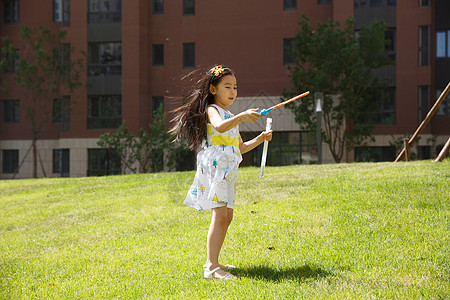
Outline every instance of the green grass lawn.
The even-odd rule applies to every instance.
[[[258,168],[242,168],[239,175],[237,202],[234,218],[221,255],[221,262],[237,265],[238,269],[233,272],[240,279],[232,281],[207,280],[202,278],[202,266],[206,258],[205,242],[211,214],[185,207],[182,203],[195,172],[166,173],[87,178],[0,181],[0,299],[156,299],[160,298],[187,299],[272,299],[276,298],[367,299],[450,299],[450,159],[443,162],[376,163],[275,167],[266,167],[266,176],[261,180]]]

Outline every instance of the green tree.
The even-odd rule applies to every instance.
[[[121,159],[121,172],[126,173],[128,169],[131,173],[145,172],[158,172],[163,170],[165,166],[178,169],[180,168],[180,160],[186,159],[189,151],[184,149],[183,143],[172,143],[174,136],[166,131],[166,120],[162,105],[156,110],[154,120],[147,130],[140,128],[136,136],[130,133],[124,121],[115,133],[106,133],[101,135],[97,144],[103,148],[113,150]]]
[[[300,28],[295,37],[294,44],[291,54],[295,60],[295,64],[288,67],[293,85],[292,90],[284,90],[283,95],[287,98],[307,90],[311,91],[310,95],[302,100],[294,102],[288,106],[294,113],[297,121],[303,129],[316,131],[316,118],[314,98],[314,92],[320,92],[324,93],[323,110],[323,120],[324,124],[322,134],[323,140],[327,143],[335,161],[340,163],[345,152],[370,139],[374,124],[369,113],[375,111],[386,99],[385,86],[373,71],[384,66],[391,64],[386,47],[390,41],[385,40],[386,23],[379,21],[374,21],[355,34],[354,27],[354,22],[351,17],[342,25],[338,22],[329,21],[317,24],[317,30],[313,30],[307,17],[303,15],[299,24]]]
[[[53,99],[62,98],[63,95],[71,94],[77,88],[81,86],[80,73],[84,70],[85,62],[85,54],[79,59],[72,59],[71,55],[74,51],[73,47],[64,42],[66,31],[60,31],[54,32],[45,27],[41,26],[37,29],[22,25],[21,30],[22,46],[19,50],[20,58],[9,38],[3,36],[1,50],[2,56],[0,68],[6,71],[11,65],[11,59],[18,62],[13,75],[14,81],[18,83],[22,94],[21,101],[24,105],[31,132],[32,141],[30,147],[33,159],[32,170],[33,179],[37,177],[37,159],[38,155],[37,142],[42,131],[48,123],[52,116],[52,109]],[[2,91],[8,94],[10,85],[5,79],[2,83]]]

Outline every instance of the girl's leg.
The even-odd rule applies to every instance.
[[[227,231],[229,225],[230,225],[233,215],[233,210],[228,208],[225,205],[224,207],[212,208],[212,217],[210,227],[208,232],[207,241],[207,260],[206,267],[211,270],[219,266],[218,260],[219,256]],[[227,274],[225,271],[220,270],[214,274],[216,274],[221,277]]]

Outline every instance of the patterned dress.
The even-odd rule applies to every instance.
[[[193,182],[183,203],[200,211],[217,207],[226,206],[229,208],[234,208],[234,204],[236,189],[236,182],[238,174],[238,167],[242,159],[239,147],[239,125],[226,132],[220,133],[216,131],[208,122],[207,127],[207,137],[204,147],[197,155],[197,171]],[[230,119],[234,115],[216,105],[212,105],[219,111],[222,120]]]

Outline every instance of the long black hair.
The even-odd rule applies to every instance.
[[[175,115],[172,121],[174,125],[169,132],[175,133],[177,140],[183,137],[187,139],[187,145],[190,149],[195,150],[201,145],[202,141],[206,136],[206,129],[208,121],[206,110],[208,106],[214,103],[214,97],[210,92],[210,86],[211,84],[215,86],[219,83],[221,78],[227,75],[231,75],[236,76],[234,71],[227,67],[221,65],[217,65],[202,73],[201,76],[195,83],[193,88],[184,97],[186,103],[182,106],[172,111]],[[194,76],[195,71],[187,76],[188,78]]]

